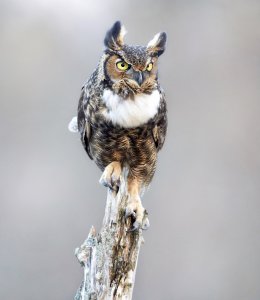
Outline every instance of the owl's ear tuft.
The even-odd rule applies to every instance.
[[[111,29],[107,31],[104,41],[105,46],[110,49],[115,50],[120,50],[124,44],[124,37],[126,33],[125,27],[123,25],[122,26],[120,21],[116,21],[118,22],[115,22]]]
[[[165,50],[166,44],[167,36],[165,32],[161,32],[157,34],[156,34],[152,40],[148,43],[147,48],[148,52],[152,55],[160,56]]]

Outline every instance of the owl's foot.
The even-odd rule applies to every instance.
[[[120,183],[120,176],[122,171],[120,162],[113,161],[115,162],[110,163],[105,169],[99,181],[100,183],[106,187],[108,187],[112,190],[113,190],[117,191]]]
[[[125,218],[132,217],[134,221],[133,222],[132,227],[127,231],[130,232],[141,229],[146,230],[149,228],[150,224],[149,225],[148,214],[147,212],[142,205],[140,197],[139,196],[134,198],[132,198],[128,203],[125,212]]]

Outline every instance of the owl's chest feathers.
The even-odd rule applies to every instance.
[[[115,125],[118,125],[124,128],[130,128],[137,127],[146,123],[151,119],[157,114],[160,103],[160,95],[157,90],[153,91],[150,95],[146,94],[142,94],[136,95],[134,99],[124,99],[119,96],[108,89],[106,89],[103,94],[102,98],[108,110],[104,110],[103,113],[104,117]]]

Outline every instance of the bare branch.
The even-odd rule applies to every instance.
[[[105,214],[102,227],[100,232],[97,236],[94,227],[91,228],[88,237],[82,245],[76,249],[75,254],[81,264],[84,268],[84,278],[75,296],[75,300],[103,300],[114,299],[131,300],[132,296],[135,279],[139,250],[143,239],[141,230],[130,232],[128,231],[133,221],[131,218],[125,219],[125,211],[128,196],[126,183],[127,171],[125,168],[121,177],[120,187],[117,194],[108,190]]]

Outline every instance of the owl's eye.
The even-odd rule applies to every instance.
[[[147,71],[151,71],[153,67],[153,63],[149,63],[146,69]]]
[[[129,69],[130,67],[131,66],[124,61],[120,61],[116,63],[117,68],[122,71],[125,71]]]

